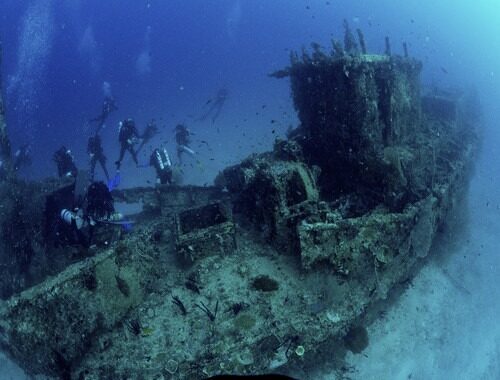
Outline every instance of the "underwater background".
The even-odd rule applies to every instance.
[[[157,121],[161,131],[151,145],[165,144],[171,153],[175,151],[174,126],[183,122],[195,133],[193,147],[198,156],[182,163],[182,175],[184,184],[210,184],[219,170],[242,159],[251,153],[269,150],[276,137],[284,137],[288,129],[299,124],[290,96],[289,81],[272,79],[267,75],[289,64],[289,52],[316,42],[330,50],[332,38],[342,39],[344,18],[355,28],[363,29],[369,52],[383,53],[385,35],[391,38],[393,52],[401,52],[403,40],[408,44],[409,53],[424,63],[422,75],[423,92],[435,88],[475,88],[481,97],[485,138],[465,209],[470,211],[466,231],[443,242],[438,248],[456,253],[446,260],[429,264],[383,319],[369,327],[370,345],[362,355],[352,355],[348,359],[355,368],[352,379],[500,379],[500,328],[497,323],[500,302],[498,289],[500,228],[499,132],[500,76],[500,4],[496,0],[468,1],[324,0],[318,1],[286,0],[105,0],[1,0],[0,5],[0,35],[3,51],[2,71],[9,130],[14,149],[26,143],[31,144],[33,163],[22,171],[24,178],[33,179],[56,175],[56,168],[50,157],[63,144],[73,151],[78,167],[87,167],[87,139],[96,129],[87,122],[99,113],[104,94],[102,85],[107,82],[119,109],[110,116],[102,135],[110,172],[118,155],[117,122],[129,117],[134,117],[141,131],[152,118]],[[154,181],[153,168],[137,168],[127,156],[122,168],[122,187],[145,185]],[[228,97],[217,120],[198,120],[220,88],[228,89]],[[24,379],[22,373],[0,355],[0,379]],[[446,279],[458,272],[464,280],[463,289],[452,286]],[[146,164],[151,150],[149,143],[140,154],[140,161]],[[318,373],[328,380],[328,371],[318,362]]]

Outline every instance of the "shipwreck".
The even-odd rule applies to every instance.
[[[424,262],[453,209],[463,208],[470,175],[479,144],[478,120],[466,95],[433,92],[422,95],[420,83],[421,62],[409,56],[405,45],[402,55],[393,54],[388,38],[385,54],[368,54],[360,30],[356,39],[347,27],[344,46],[334,42],[331,54],[313,43],[311,52],[292,53],[289,66],[272,76],[289,78],[300,125],[284,139],[277,140],[272,151],[248,157],[239,164],[224,169],[210,187],[168,186],[114,190],[114,201],[144,204],[133,233],[123,234],[118,228],[104,241],[87,249],[76,247],[47,248],[43,242],[43,206],[47,196],[64,184],[57,180],[29,182],[18,180],[9,168],[9,142],[0,101],[0,145],[6,172],[0,184],[0,345],[26,372],[66,379],[201,379],[220,374],[282,373],[305,379],[317,363],[328,362],[342,372],[342,358],[348,349],[359,353],[368,342],[365,327],[389,301],[390,295],[400,290]]]

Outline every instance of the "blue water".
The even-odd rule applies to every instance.
[[[187,158],[183,168],[184,183],[209,184],[218,170],[243,158],[250,153],[268,150],[276,136],[284,136],[287,128],[299,124],[291,101],[288,79],[272,79],[266,75],[287,65],[290,50],[298,50],[314,41],[331,50],[330,38],[343,39],[342,20],[347,19],[353,28],[361,28],[364,32],[369,52],[383,53],[385,36],[391,37],[393,53],[402,52],[402,41],[407,42],[410,54],[424,62],[422,80],[424,87],[476,87],[481,97],[488,145],[482,161],[498,165],[496,120],[500,117],[500,22],[500,3],[495,0],[423,0],[213,0],[1,0],[0,5],[0,35],[4,51],[2,71],[9,129],[14,148],[26,143],[32,144],[33,165],[23,169],[21,174],[27,178],[39,178],[54,175],[56,170],[51,158],[53,152],[63,144],[72,149],[78,166],[84,168],[89,164],[86,149],[87,139],[94,129],[86,122],[99,113],[104,94],[103,83],[107,82],[119,108],[110,117],[102,134],[110,172],[118,154],[117,125],[121,119],[133,117],[141,130],[153,118],[157,120],[161,133],[140,155],[141,163],[146,163],[151,148],[162,143],[174,154],[173,127],[182,121],[195,133],[193,148],[197,153],[196,159]],[[135,167],[127,155],[122,170],[122,186],[143,185],[154,180],[153,169]],[[223,87],[229,91],[228,99],[217,121],[197,121],[208,101]],[[490,186],[498,178],[479,174],[474,180],[480,188],[482,181]],[[493,203],[498,195],[489,193]]]
[[[26,176],[48,176],[56,171],[49,157],[63,143],[73,150],[79,167],[87,167],[86,141],[92,130],[86,121],[98,114],[103,97],[103,83],[108,82],[119,107],[111,116],[102,135],[110,166],[117,158],[117,122],[127,117],[134,117],[140,128],[153,118],[161,125],[162,135],[156,142],[165,142],[173,151],[173,126],[184,121],[197,135],[196,141],[207,140],[211,150],[201,143],[199,159],[185,175],[186,182],[198,183],[210,181],[216,171],[253,151],[268,149],[275,136],[282,135],[289,125],[298,125],[290,99],[288,82],[267,77],[268,73],[286,66],[290,49],[299,49],[315,40],[330,50],[330,38],[342,39],[342,19],[347,19],[353,28],[363,28],[370,52],[383,52],[384,36],[390,36],[394,52],[401,51],[402,40],[408,42],[410,54],[424,61],[423,82],[429,85],[475,85],[480,88],[485,103],[493,108],[498,79],[494,76],[500,60],[497,38],[500,28],[495,21],[498,9],[494,1],[467,2],[441,1],[437,2],[405,1],[281,1],[249,0],[191,1],[73,0],[69,1],[41,0],[32,1],[4,0],[0,3],[0,30],[4,51],[3,77],[8,109],[8,120],[14,147],[27,142],[32,143],[35,163],[23,171]],[[194,121],[203,112],[205,103],[222,87],[228,88],[229,97],[216,123]],[[129,178],[148,171],[132,172]],[[148,149],[143,151],[143,161],[147,158]]]

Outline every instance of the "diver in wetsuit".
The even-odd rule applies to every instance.
[[[119,159],[115,163],[117,170],[120,170],[121,162],[124,157],[125,151],[129,151],[136,165],[138,166],[137,152],[134,150],[134,146],[138,139],[141,138],[136,127],[135,123],[133,119],[130,118],[120,122],[119,132],[120,154]]]
[[[115,212],[112,196],[107,187],[103,182],[97,182],[89,183],[86,175],[79,174],[74,183],[64,187],[54,192],[47,197],[45,206],[44,215],[45,222],[44,227],[44,237],[45,243],[56,247],[60,246],[77,244],[88,248],[92,243],[93,234],[95,227],[98,223],[105,223],[108,221],[115,221],[121,219],[122,215]]]
[[[180,163],[182,160],[182,153],[186,153],[192,156],[196,153],[188,146],[191,142],[190,136],[195,134],[188,130],[186,126],[182,124],[178,124],[175,129],[175,137],[177,145],[177,155]]]
[[[30,144],[24,144],[15,152],[14,157],[14,162],[13,167],[14,171],[19,171],[22,167],[26,166],[30,166],[32,163]]]
[[[156,148],[152,153],[150,157],[150,165],[154,167],[156,171],[157,177],[157,182],[161,184],[172,184],[172,166],[170,158],[166,149],[164,148]]]
[[[102,105],[102,109],[101,112],[98,116],[94,118],[89,120],[91,122],[96,122],[97,124],[96,134],[98,134],[103,127],[110,113],[118,109],[118,107],[116,106],[114,98],[110,95],[106,96],[105,97]]]
[[[226,88],[221,88],[217,93],[215,97],[207,101],[206,106],[209,106],[208,110],[197,120],[204,121],[211,116],[212,124],[218,118],[226,100],[229,92]]]
[[[65,177],[75,177],[78,171],[74,162],[74,159],[71,151],[64,146],[63,146],[53,154],[53,161],[57,164],[58,174],[60,178]]]
[[[136,151],[136,155],[143,148],[145,144],[149,142],[152,138],[158,134],[158,128],[155,120],[153,118],[147,125],[144,131],[140,137],[142,140],[141,144],[139,146]]]
[[[102,144],[100,136],[97,133],[93,136],[89,137],[88,142],[87,148],[87,152],[90,157],[90,180],[93,181],[95,173],[95,169],[97,162],[99,162],[105,174],[107,181],[109,181],[109,176],[108,171],[106,167],[106,161],[107,159],[103,152]]]

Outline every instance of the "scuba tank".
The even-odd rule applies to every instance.
[[[161,151],[158,149],[155,150],[155,158],[157,162],[159,170],[163,170],[172,166],[170,158],[166,149],[164,147]]]

